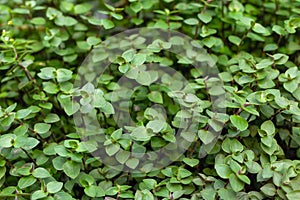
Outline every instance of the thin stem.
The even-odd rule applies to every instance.
[[[281,35],[280,35],[278,40],[277,43],[278,48],[279,46],[283,36]]]
[[[174,193],[170,192],[170,200],[173,200],[174,199],[173,194]]]
[[[239,113],[243,111],[242,107],[241,109],[240,107],[235,114],[238,115],[239,115]]]
[[[205,6],[204,7],[202,11],[202,13],[205,13],[207,8],[207,5],[214,0],[206,0]]]
[[[15,56],[15,60],[19,59],[18,58],[18,54],[15,47],[12,45],[12,48],[14,52]]]
[[[270,120],[273,120],[275,116],[282,112],[283,110],[284,112],[284,109],[280,109],[278,110],[271,116]]]
[[[198,137],[197,139],[194,143],[193,147],[190,149],[190,153],[189,157],[192,158],[197,146],[198,146],[199,142]]]
[[[169,15],[168,13],[167,18],[168,32],[168,41],[169,41],[171,36],[170,27],[170,22]]]
[[[104,112],[102,112],[103,117],[104,119],[105,127],[108,127],[107,120],[106,116]]]
[[[36,83],[36,81],[32,76],[26,67],[25,67],[19,63],[19,65],[24,72],[25,72],[26,76],[29,81],[34,81],[32,82]]]
[[[265,5],[265,0],[262,0],[262,16],[263,24],[265,24],[265,16],[264,18],[265,14],[265,10],[264,3]]]
[[[275,0],[275,14],[274,12],[275,16],[275,24],[277,24],[278,17],[277,13],[279,9],[279,7],[278,0]]]
[[[29,193],[20,193],[16,194],[6,194],[4,195],[0,194],[0,197],[11,197],[24,196],[31,196],[31,194]]]
[[[28,152],[29,151],[24,150],[26,149],[20,148],[28,157],[29,158],[30,158],[35,165],[36,166],[38,166],[36,162],[33,158]]]
[[[246,31],[246,32],[243,36],[239,45],[238,46],[238,53],[240,50],[240,48],[247,36],[252,29],[252,28],[254,24]]]
[[[222,0],[221,3],[222,17],[223,20],[225,15],[225,13],[224,15],[225,9],[224,0]],[[223,42],[224,40],[224,35],[225,37],[224,30],[224,22],[225,21],[221,20],[222,23],[221,28],[221,33],[222,37],[221,35]]]
[[[88,173],[88,169],[86,163],[84,159],[84,157],[82,157],[82,162],[84,167],[84,171],[87,173]]]
[[[43,142],[47,142],[46,143],[48,142],[43,138],[35,131],[31,128],[28,128],[28,130],[29,130]],[[52,134],[52,133],[51,132],[51,134]]]
[[[204,83],[206,91],[207,93],[208,91],[208,95],[209,93],[209,89],[207,83],[207,81],[209,78],[207,75],[204,79]],[[209,95],[210,96],[208,97],[210,102],[212,102],[211,96]]]
[[[200,25],[200,23],[198,23],[195,30],[194,39],[197,39]]]

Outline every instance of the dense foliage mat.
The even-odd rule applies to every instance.
[[[204,200],[223,199],[300,199],[300,73],[299,69],[300,59],[300,0],[202,0],[198,1],[178,0],[126,0],[114,1],[52,0],[0,0],[0,21],[1,27],[0,50],[0,199],[119,199],[153,200],[158,199]],[[89,83],[96,80],[97,85]],[[133,32],[125,32],[135,28]]]

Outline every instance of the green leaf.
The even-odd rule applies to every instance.
[[[222,130],[224,126],[224,124],[214,119],[210,119],[209,118],[208,123],[216,132],[218,132]]]
[[[249,113],[257,116],[260,116],[259,112],[258,112],[254,106],[242,106],[243,110],[244,110]]]
[[[300,102],[300,87],[299,87],[293,92],[293,96]]]
[[[200,161],[197,159],[188,158],[184,158],[183,161],[185,163],[191,167],[197,166],[198,165]]]
[[[155,133],[158,133],[163,130],[166,125],[166,121],[165,123],[163,120],[155,120],[148,122],[148,124],[146,126],[146,128],[151,129],[153,129],[151,130]]]
[[[276,32],[278,35],[285,35],[286,33],[285,29],[282,27],[278,25],[274,25],[272,28],[272,31]]]
[[[157,181],[153,179],[144,179],[143,182],[145,185],[147,189],[154,189],[156,187],[157,183]]]
[[[92,183],[93,185],[95,181],[92,176],[91,176],[87,174],[81,174],[79,180],[81,186],[85,188],[92,185]]]
[[[185,23],[189,25],[196,25],[200,22],[195,18],[187,18],[189,19],[185,19],[184,22]]]
[[[192,175],[192,173],[188,170],[184,168],[179,167],[181,168],[178,169],[178,178],[181,179],[186,178]]]
[[[146,141],[150,140],[151,136],[148,132],[146,128],[147,127],[141,126],[137,126],[139,127],[134,128],[131,134],[130,134],[133,139],[137,141]]]
[[[222,148],[225,152],[230,153],[234,153],[243,151],[243,147],[244,148],[242,144],[236,139],[235,138],[231,139],[229,139],[228,137],[223,141],[222,146]]]
[[[130,8],[131,8],[133,12],[137,13],[141,11],[143,8],[143,4],[142,6],[141,2],[137,1],[135,2],[134,2],[130,4]]]
[[[208,37],[206,38],[205,38],[202,40],[203,44],[209,48],[211,48],[216,44],[217,40],[213,37]]]
[[[278,49],[278,45],[275,43],[269,43],[271,44],[266,44],[263,50],[263,51],[267,52],[270,51],[274,51]]]
[[[297,190],[287,193],[287,195],[286,195],[288,199],[288,200],[292,200],[299,199],[300,197],[300,190]]]
[[[152,193],[148,190],[143,190],[141,191],[137,190],[137,193],[136,191],[134,199],[138,199],[149,200],[154,200],[154,197]]]
[[[224,179],[228,179],[233,172],[232,171],[228,165],[224,164],[216,164],[215,167],[217,173],[220,177]]]
[[[122,164],[123,164],[127,161],[130,156],[130,152],[126,151],[122,150],[124,151],[119,151],[116,155],[116,160]]]
[[[86,41],[77,41],[76,43],[79,48],[85,50],[89,50],[91,48],[91,44],[90,46]]]
[[[28,116],[32,111],[31,109],[20,109],[22,110],[18,110],[16,114],[16,118],[18,119],[22,119]]]
[[[111,134],[111,138],[115,140],[119,140],[121,138],[122,134],[122,128],[116,130]]]
[[[276,190],[275,186],[271,183],[266,183],[268,184],[263,185],[260,189],[262,192],[268,196],[272,197],[273,196],[276,194]]]
[[[57,17],[62,15],[62,13],[56,9],[51,7],[48,7],[46,12],[46,16],[51,20],[55,19]]]
[[[118,192],[118,191],[117,187],[110,187],[105,191],[106,195],[108,195],[113,196],[117,194]]]
[[[14,145],[15,148],[22,148],[26,150],[30,150],[37,146],[39,144],[39,140],[36,139],[31,137],[22,136],[18,136],[15,140]]]
[[[137,82],[142,85],[148,86],[153,82],[151,77],[149,73],[145,71],[140,71],[140,72],[137,78],[136,79]]]
[[[36,18],[33,18],[29,21],[33,24],[36,25],[43,25],[47,22],[46,21],[43,17],[34,17]]]
[[[54,123],[59,121],[60,119],[58,115],[53,113],[49,113],[44,120],[45,123]]]
[[[206,13],[201,13],[197,15],[199,19],[203,22],[207,24],[208,23],[212,20],[212,17],[208,14],[205,12]]]
[[[71,199],[70,200],[72,199],[73,200],[72,196],[68,193],[66,192],[61,191],[56,194],[54,196],[55,199],[69,199],[67,200]]]
[[[132,169],[134,169],[138,166],[139,162],[139,159],[135,158],[131,158],[126,161],[126,166],[127,166]]]
[[[233,35],[230,35],[228,38],[229,41],[237,46],[239,46],[242,40],[238,37]]]
[[[181,135],[186,141],[190,142],[194,142],[196,135],[194,132],[190,131],[185,131],[181,133]]]
[[[81,3],[83,4],[79,4],[75,5],[74,9],[74,13],[77,14],[84,14],[91,10],[92,9],[92,5],[88,3]]]
[[[249,185],[250,185],[251,182],[249,178],[245,175],[243,175],[237,174],[237,176],[240,180]]]
[[[264,59],[262,60],[257,64],[256,65],[257,70],[258,69],[262,69],[270,66],[275,62],[269,59]]]
[[[26,176],[28,177],[23,177],[19,179],[18,183],[18,187],[21,189],[24,189],[32,185],[36,182],[37,179],[31,176]]]
[[[274,54],[273,57],[276,62],[275,63],[279,65],[285,64],[288,60],[289,58],[289,56],[281,53],[276,53],[278,54]]]
[[[122,54],[122,56],[125,60],[127,62],[131,62],[133,59],[135,55],[135,50],[134,49],[130,49],[126,51]]]
[[[63,0],[60,4],[60,10],[64,12],[69,12],[73,10],[74,6],[74,4],[70,2],[64,1]]]
[[[36,190],[31,196],[31,200],[41,199],[47,197],[48,194],[45,192],[41,190]]]
[[[63,185],[63,184],[62,182],[52,181],[53,182],[49,182],[46,187],[47,188],[47,192],[54,194],[58,192],[62,189]]]
[[[97,37],[91,36],[87,38],[87,43],[91,46],[99,44],[101,41],[101,39]]]
[[[98,187],[94,185],[90,185],[92,186],[89,186],[84,189],[85,194],[90,197],[94,198],[98,195],[97,194]]]
[[[245,163],[247,167],[247,171],[250,173],[257,173],[262,170],[262,167],[256,162],[252,161],[249,161],[245,162]]]
[[[81,167],[81,164],[79,163],[77,163],[73,161],[67,161],[63,166],[63,170],[66,175],[71,178],[74,179],[79,175]]]
[[[11,112],[16,108],[17,104],[18,103],[14,103],[12,104],[5,109],[6,112],[9,113]]]
[[[155,103],[163,104],[163,98],[161,92],[157,91],[152,91],[147,95],[149,100]]]
[[[42,123],[38,123],[34,125],[34,131],[40,134],[43,134],[49,131],[51,127],[51,126],[50,124]]]
[[[244,11],[244,7],[243,4],[236,0],[233,0],[229,5],[229,10],[233,12],[242,12]]]
[[[263,124],[261,126],[261,130],[265,131],[267,134],[268,135],[273,135],[275,132],[275,127],[272,121],[270,120],[263,122]]]
[[[4,127],[8,127],[12,125],[11,124],[14,122],[15,118],[15,114],[13,114],[15,113],[11,114],[7,117],[5,118],[1,121],[1,125]]]
[[[48,93],[51,94],[55,94],[59,92],[58,85],[51,82],[43,82],[43,90]]]
[[[61,69],[59,69],[56,71],[57,75],[56,77],[58,82],[64,82],[70,80],[72,78],[72,74],[73,72],[67,69],[59,68]]]
[[[176,139],[174,135],[172,134],[174,133],[168,132],[166,133],[162,136],[163,138],[164,139],[169,142],[173,143],[176,142]]]
[[[101,19],[101,23],[105,29],[110,29],[114,28],[115,25],[111,20],[107,19]]]
[[[62,16],[55,18],[55,24],[57,24],[59,26],[73,26],[77,24],[78,23],[77,20],[69,16]]]
[[[94,105],[92,105],[96,108],[101,108],[105,107],[107,103],[104,97],[103,96],[103,95],[98,94],[97,96],[95,93],[94,99],[94,103],[93,101]]]
[[[4,134],[6,135],[1,135],[0,138],[0,147],[7,148],[13,146],[13,141],[16,137],[16,135],[12,134]]]
[[[238,179],[236,175],[232,173],[229,178],[229,181],[232,188],[235,192],[237,192],[241,191],[244,187],[244,183],[239,179]]]
[[[204,200],[214,200],[216,197],[216,192],[214,188],[210,187],[206,187],[206,188],[201,190],[200,192],[201,196]]]
[[[105,147],[106,153],[110,156],[111,156],[117,153],[120,149],[120,145],[117,143],[115,144],[111,144]]]
[[[1,180],[4,176],[5,178],[6,171],[7,171],[5,166],[1,166],[0,169],[0,178]],[[4,165],[5,164],[3,160],[1,164],[2,165]]]
[[[293,79],[297,77],[298,71],[298,67],[291,67],[293,68],[289,68],[284,74],[285,75],[290,79]]]
[[[291,93],[293,93],[297,89],[299,84],[297,80],[295,78],[294,80],[288,81],[283,84],[284,88]]]
[[[146,60],[146,54],[143,54],[140,53],[136,54],[133,56],[132,63],[134,66],[139,66],[143,64],[144,64],[144,63]]]
[[[46,178],[51,177],[51,175],[45,168],[39,167],[40,168],[36,168],[33,172],[32,175],[36,178]]]
[[[68,116],[70,116],[77,112],[80,108],[80,105],[76,102],[72,102],[71,101],[67,102],[64,106],[64,110]]]
[[[266,136],[261,138],[261,142],[268,147],[271,147],[273,143],[273,137],[271,136]]]
[[[269,30],[264,27],[260,24],[259,23],[255,23],[253,29],[254,32],[259,33],[265,36],[271,35],[270,34]]]
[[[200,139],[204,144],[208,144],[212,142],[216,137],[216,135],[210,131],[201,129],[201,130],[198,131],[198,136]]]
[[[59,157],[57,157],[52,160],[53,166],[56,170],[63,170],[63,165],[66,161],[66,158],[58,156]]]
[[[242,131],[246,130],[248,127],[248,122],[243,118],[238,115],[231,115],[230,118],[231,123],[239,130]]]
[[[221,199],[235,199],[236,197],[236,196],[235,192],[230,189],[226,188],[220,188],[218,191],[218,193]]]

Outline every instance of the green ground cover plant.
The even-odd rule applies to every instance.
[[[0,0],[0,178],[0,199],[47,199],[79,199],[120,200],[124,199],[147,200],[181,200],[282,199],[293,200],[300,199],[300,53],[300,0],[294,0],[130,0],[92,1],[74,0]]]

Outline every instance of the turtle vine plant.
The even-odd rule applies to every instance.
[[[166,200],[263,199],[300,199],[300,70],[300,39],[299,35],[300,19],[300,0],[204,0],[196,1],[182,0],[114,0],[108,1],[58,0],[0,0],[0,49],[0,199],[65,199],[106,199]],[[172,68],[181,73],[195,91],[194,95],[185,96],[186,105],[198,99],[196,112],[199,124],[195,132],[182,135],[191,145],[169,165],[159,169],[153,169],[149,166],[139,173],[134,173],[109,166],[95,155],[98,140],[83,140],[75,125],[73,115],[80,111],[90,112],[88,107],[82,107],[91,101],[90,88],[76,88],[73,84],[79,71],[79,67],[89,53],[112,36],[129,29],[145,27],[180,32],[194,39],[194,45],[201,46],[214,61],[219,72],[212,80],[222,80],[222,87],[207,91],[207,84],[213,84],[191,65],[196,54],[184,45],[179,47],[186,51],[187,58],[183,59],[167,51],[153,51],[150,56],[138,51],[129,51],[112,61],[110,67],[101,77],[96,90],[99,98],[93,103],[97,108],[96,116],[101,128],[97,130],[97,139],[104,143],[103,153],[110,155],[111,162],[133,170],[140,165],[138,158],[131,157],[134,152],[143,153],[159,149],[171,143],[176,143],[175,131],[180,127],[180,119],[188,119],[191,114],[183,111],[180,103],[172,101],[172,94],[166,88],[152,84],[155,73],[149,77],[143,68],[138,68],[141,77],[127,72],[144,63],[154,63]],[[143,85],[131,95],[131,117],[137,126],[121,128],[115,123],[113,91],[122,88],[118,79],[126,72],[128,77]],[[214,112],[210,97],[225,94],[226,98],[221,104],[227,112]],[[212,147],[206,150],[206,154],[201,154],[202,147],[216,140]],[[161,82],[172,85],[174,79],[165,76]],[[177,40],[172,41],[176,43],[165,43],[159,48],[167,49],[176,44]],[[83,99],[75,105],[72,99],[80,94]],[[96,61],[107,58],[101,49]],[[86,73],[86,80],[95,78],[92,73]],[[217,137],[212,131],[221,131]]]

